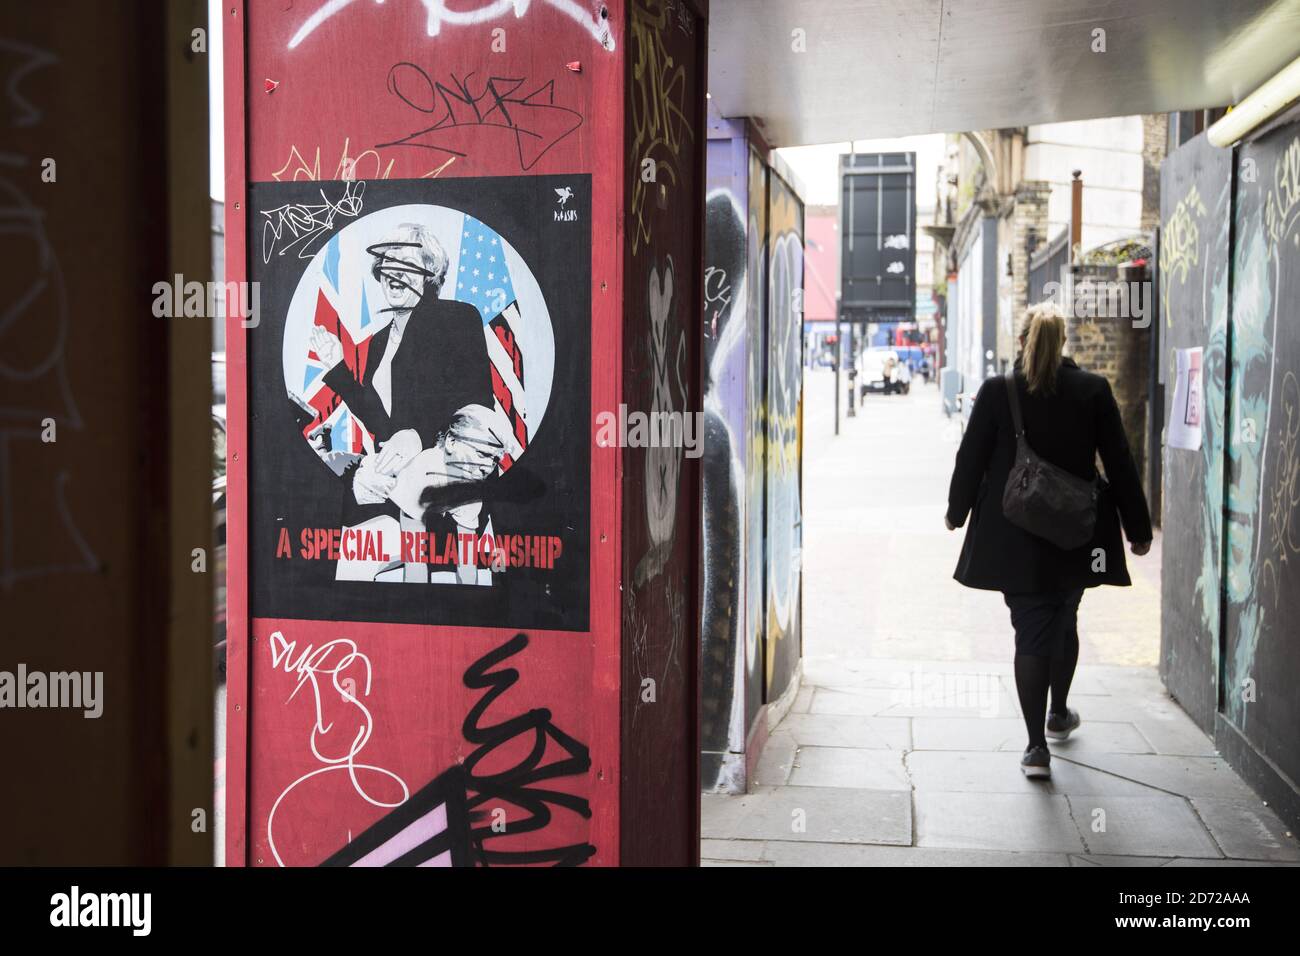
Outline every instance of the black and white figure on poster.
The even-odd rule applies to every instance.
[[[443,294],[452,260],[432,228],[406,221],[363,248],[372,278],[387,304],[372,317],[364,289],[354,321],[344,322],[336,308],[318,302],[307,339],[308,377],[312,367],[323,369],[317,388],[332,396],[323,406],[300,395],[298,404],[316,404],[321,413],[309,441],[345,484],[341,525],[378,545],[355,557],[341,556],[335,579],[474,584],[491,584],[491,571],[457,548],[454,563],[433,567],[426,561],[402,560],[404,535],[430,532],[432,541],[461,541],[463,535],[492,535],[492,520],[479,492],[490,477],[507,469],[523,453],[528,434],[522,419],[522,383],[497,371],[502,359],[490,354],[506,340],[513,348],[509,368],[522,380],[522,365],[509,318],[519,312],[502,248],[487,256],[496,269],[478,269],[465,241],[483,238],[461,229],[455,294]],[[322,272],[332,284],[338,280],[340,252],[326,247]],[[349,334],[346,327],[363,328],[387,316],[387,325],[365,338]],[[487,273],[505,287],[490,289],[472,277]],[[491,231],[489,245],[504,244]],[[465,217],[464,226],[480,225]],[[339,422],[340,407],[348,418]]]
[[[319,324],[311,330],[311,346],[328,370],[322,380],[341,397],[372,436],[378,451],[365,455],[345,472],[344,525],[355,529],[385,514],[397,518],[402,531],[424,531],[419,496],[425,487],[486,478],[498,464],[506,446],[493,428],[491,378],[478,310],[466,303],[438,298],[450,262],[444,248],[428,230],[418,224],[402,224],[392,239],[367,248],[374,261],[370,271],[384,293],[391,321],[370,340],[368,365],[359,380],[343,360],[342,342]],[[429,530],[480,534],[481,502],[467,502],[441,515],[431,516]],[[428,581],[426,564],[404,563],[403,581]],[[474,567],[457,567],[457,579],[465,584],[474,581]],[[453,437],[452,422],[480,438]]]

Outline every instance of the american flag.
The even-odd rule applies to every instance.
[[[484,324],[490,362],[495,408],[509,422],[516,445],[501,459],[499,471],[504,473],[527,447],[529,438],[526,420],[524,358],[514,331],[520,320],[520,312],[502,240],[496,232],[468,214],[462,228],[454,297],[476,307]]]

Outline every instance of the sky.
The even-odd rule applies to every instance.
[[[823,145],[781,148],[778,152],[803,182],[805,205],[837,205],[839,200],[838,156],[851,151],[848,141]],[[916,193],[918,210],[931,210],[935,207],[937,170],[944,156],[945,138],[941,133],[910,137],[853,141],[853,147],[859,153],[892,152],[916,152],[917,158]]]

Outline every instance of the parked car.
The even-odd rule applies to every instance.
[[[857,362],[857,376],[861,397],[876,391],[884,394],[905,393],[910,389],[911,372],[905,363],[901,362],[896,350],[892,348],[873,347],[865,350],[859,356]]]

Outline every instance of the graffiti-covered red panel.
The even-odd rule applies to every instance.
[[[308,621],[257,619],[254,626],[251,740],[253,744],[250,846],[254,863],[289,865],[452,865],[586,862],[598,852],[593,831],[591,722],[584,699],[565,689],[568,671],[590,671],[591,653],[562,632],[462,630],[453,635],[364,623],[347,627]]]
[[[597,102],[597,90],[617,88],[623,67],[621,3],[263,2],[233,5],[232,33],[243,31],[241,107],[228,110],[228,138],[247,141],[227,226],[247,247],[232,246],[231,278],[252,280],[256,321],[230,325],[231,419],[230,787],[241,793],[232,809],[228,861],[258,865],[447,866],[618,863],[618,621],[616,453],[591,442],[592,408],[615,403],[615,370],[592,357],[619,352],[619,168],[607,156],[621,150],[622,106]]]

